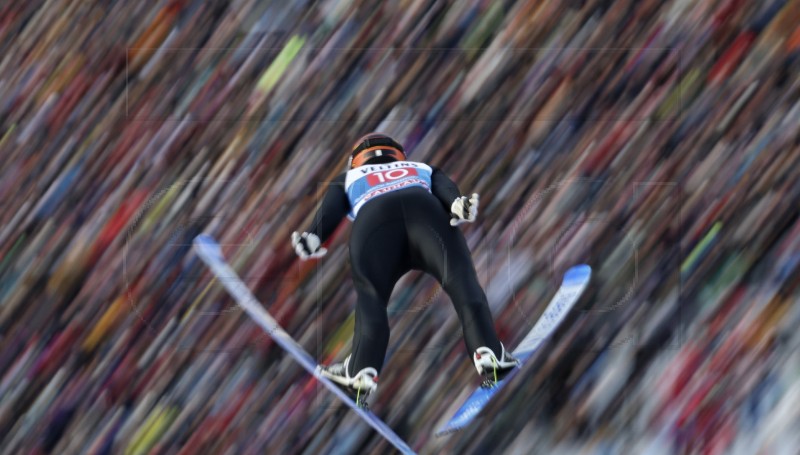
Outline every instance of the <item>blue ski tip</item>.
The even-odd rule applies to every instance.
[[[585,264],[583,264],[576,266],[572,267],[565,273],[563,281],[565,285],[569,286],[578,284],[586,281],[590,278],[591,274],[591,267]]]
[[[199,254],[203,254],[207,256],[214,256],[221,260],[224,260],[220,246],[214,238],[206,234],[201,234],[194,238],[194,248]]]

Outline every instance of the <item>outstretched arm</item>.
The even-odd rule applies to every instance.
[[[477,216],[477,212],[479,203],[479,194],[473,193],[470,197],[462,196],[456,184],[443,172],[437,168],[433,168],[432,177],[432,186],[431,191],[443,204],[450,214],[451,218],[450,224],[453,226],[466,222],[474,222]]]
[[[345,174],[341,174],[331,181],[320,205],[317,210],[311,228],[306,232],[301,233],[293,232],[292,237],[292,245],[302,260],[323,256],[327,251],[321,246],[332,234],[349,211],[350,205],[344,188]]]
[[[346,194],[344,185],[345,181],[345,174],[341,174],[330,182],[321,204],[317,210],[310,231],[319,237],[324,244],[350,210],[350,204]]]
[[[457,186],[444,172],[437,168],[431,168],[433,169],[431,177],[432,183],[431,191],[442,203],[449,212],[452,202],[462,194]]]

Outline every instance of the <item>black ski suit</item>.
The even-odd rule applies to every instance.
[[[469,358],[478,347],[485,346],[500,354],[501,348],[485,294],[479,283],[468,246],[460,229],[450,225],[450,205],[461,194],[456,185],[441,171],[421,163],[400,161],[392,163],[362,166],[340,175],[332,181],[317,212],[311,229],[324,243],[347,214],[354,221],[349,243],[352,274],[357,296],[355,328],[349,372],[351,376],[367,366],[381,372],[389,340],[389,327],[387,311],[388,300],[397,281],[410,270],[421,270],[435,277],[451,299],[461,323]]]

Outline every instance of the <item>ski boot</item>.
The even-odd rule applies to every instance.
[[[366,409],[368,406],[366,401],[369,395],[375,391],[377,387],[378,377],[376,369],[371,367],[365,368],[360,371],[352,377],[349,375],[348,368],[351,356],[348,356],[342,363],[338,363],[327,366],[318,366],[321,375],[329,379],[341,387],[356,402],[357,406]]]
[[[489,347],[481,347],[476,350],[473,356],[473,360],[478,373],[484,378],[480,386],[484,388],[492,388],[515,368],[519,366],[520,362],[509,353],[505,349],[501,342],[501,357],[498,359],[494,352]]]

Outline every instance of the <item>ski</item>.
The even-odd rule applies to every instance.
[[[440,436],[460,430],[471,423],[480,412],[499,391],[518,374],[527,360],[531,358],[541,345],[557,328],[578,300],[588,285],[591,275],[591,268],[587,265],[578,265],[569,269],[566,273],[559,289],[545,310],[531,330],[511,354],[520,361],[521,365],[513,371],[505,378],[490,388],[479,387],[471,394],[448,422],[436,432],[436,436]]]
[[[220,247],[214,238],[208,235],[202,234],[194,239],[194,249],[201,259],[223,285],[234,300],[269,336],[307,371],[345,403],[384,438],[401,452],[405,454],[411,454],[415,453],[389,426],[371,412],[361,407],[344,391],[331,381],[320,374],[318,370],[319,365],[309,353],[288,334],[264,308],[224,258]]]

